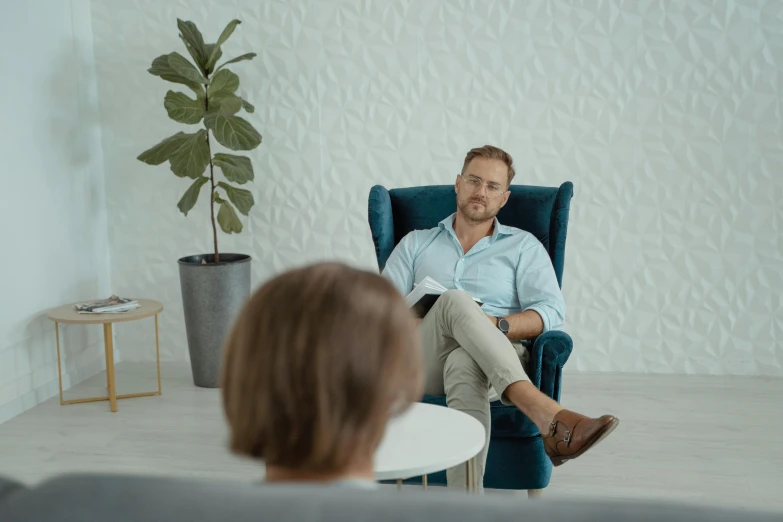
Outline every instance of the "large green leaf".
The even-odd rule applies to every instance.
[[[210,56],[215,49],[217,45],[213,43],[206,45],[207,56]],[[207,67],[205,64],[206,74],[212,74],[214,67],[214,63]],[[217,61],[222,55],[222,50],[218,47],[216,51]]]
[[[208,110],[209,114],[218,113],[229,116],[237,113],[242,108],[242,101],[233,93],[239,88],[239,80],[238,76],[227,70],[216,73],[212,79],[208,87]]]
[[[240,233],[243,228],[242,224],[236,212],[230,203],[216,196],[215,200],[221,205],[217,216],[217,220],[222,230],[226,233]]]
[[[196,179],[202,175],[210,160],[209,148],[206,140],[207,136],[207,131],[203,129],[195,133],[187,135],[188,139],[184,141],[182,145],[170,158],[171,168],[175,175],[182,177],[187,177]]]
[[[254,106],[244,99],[240,98],[242,106],[248,113],[253,113],[255,109]]]
[[[213,164],[221,169],[224,175],[228,180],[239,184],[243,184],[254,179],[254,173],[250,159],[244,156],[221,153],[216,153],[213,158]]]
[[[205,117],[204,121],[206,125],[213,133],[218,142],[224,146],[232,150],[250,150],[256,147],[261,143],[262,137],[248,121],[238,116],[226,116],[219,114],[211,114]]]
[[[209,57],[207,64],[207,68],[213,68],[219,58],[216,51],[220,48],[223,43],[229,38],[235,29],[242,21],[235,19],[228,24],[219,37],[216,43],[211,55]]]
[[[216,44],[219,47],[229,38],[234,31],[237,25],[241,24],[241,20],[235,19],[228,23],[219,37]]]
[[[233,93],[238,89],[240,81],[237,75],[228,70],[223,70],[216,73],[211,79],[208,88],[209,96],[216,96]]]
[[[194,207],[200,194],[201,187],[209,181],[208,177],[202,176],[195,180],[187,190],[178,203],[178,207],[182,213],[186,216],[190,210]]]
[[[166,161],[192,136],[179,131],[178,133],[163,140],[159,143],[141,154],[136,159],[151,165],[159,165]]]
[[[178,74],[191,81],[199,83],[207,83],[207,82],[203,75],[195,66],[179,53],[173,52],[168,55],[169,66]]]
[[[216,70],[217,71],[221,70],[224,66],[241,61],[246,60],[250,60],[258,55],[252,51],[251,53],[247,53],[227,61],[219,66]]]
[[[183,41],[189,53],[199,67],[204,71],[209,57],[209,52],[204,42],[203,36],[198,29],[195,23],[188,21],[184,21],[178,18],[177,23],[180,33],[180,37]]]
[[[221,181],[217,185],[223,189],[230,200],[242,214],[247,215],[254,204],[254,199],[252,193],[245,189],[236,188]]]
[[[213,97],[210,92],[208,114],[215,114],[217,113],[225,115],[232,115],[237,113],[242,107],[242,100],[238,97],[230,93],[226,93],[223,91],[224,95]]]
[[[151,67],[148,70],[150,73],[163,79],[171,82],[185,85],[192,89],[197,95],[204,96],[204,90],[203,85],[199,82],[193,81],[175,71],[170,65],[169,60],[170,55],[162,55],[153,60]]]
[[[169,90],[164,98],[164,106],[168,113],[169,117],[178,122],[188,124],[195,124],[199,122],[205,113],[205,110],[203,98],[192,99],[183,93],[176,92]]]

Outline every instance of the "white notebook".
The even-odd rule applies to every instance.
[[[414,312],[417,317],[424,317],[429,311],[440,296],[440,295],[449,290],[427,275],[419,284],[415,285],[413,289],[405,298],[406,303]],[[480,300],[474,297],[474,301],[480,306],[484,305]]]

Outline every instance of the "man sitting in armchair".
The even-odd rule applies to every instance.
[[[510,155],[497,147],[488,145],[469,151],[455,183],[457,212],[440,222],[436,228],[411,232],[402,239],[390,256],[382,274],[405,296],[427,275],[448,289],[421,321],[418,327],[423,343],[427,395],[446,395],[447,405],[477,418],[486,428],[487,442],[478,457],[479,477],[483,476],[489,442],[490,414],[490,388],[494,389],[504,404],[516,406],[539,427],[547,454],[555,467],[580,456],[612,432],[620,422],[614,415],[590,418],[565,409],[537,389],[525,373],[524,366],[529,355],[523,342],[550,330],[561,329],[564,323],[565,305],[551,262],[543,245],[530,233],[500,224],[496,216],[510,196],[509,187],[515,173]],[[448,486],[463,487],[466,481],[464,465],[447,470]],[[473,296],[483,301],[483,309],[476,304]]]

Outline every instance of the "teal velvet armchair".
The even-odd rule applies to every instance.
[[[532,490],[545,488],[549,484],[552,468],[535,424],[514,407],[505,406],[498,400],[491,403],[491,425],[490,442],[484,479],[484,488]],[[381,272],[396,244],[410,231],[433,228],[443,219],[457,210],[453,185],[428,186],[387,190],[379,185],[372,188],[369,195],[369,223]],[[558,282],[562,286],[566,236],[570,203],[574,186],[567,182],[559,187],[545,187],[512,185],[510,199],[497,215],[500,222],[529,232],[536,236],[546,248],[552,261]],[[529,342],[530,362],[526,370],[533,383],[545,394],[557,401],[560,397],[562,369],[572,350],[573,343],[569,335],[561,331],[550,331]],[[446,484],[446,473],[442,472],[428,476],[429,484]],[[424,396],[423,402],[446,406],[445,396]],[[413,478],[406,483],[420,483],[421,478]]]

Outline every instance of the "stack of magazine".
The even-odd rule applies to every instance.
[[[74,304],[74,308],[81,314],[123,313],[124,313],[140,307],[140,303],[137,301],[112,295],[110,298]]]

